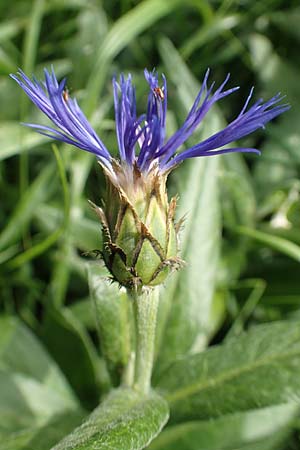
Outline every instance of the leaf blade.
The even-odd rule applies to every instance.
[[[101,352],[106,360],[109,369],[113,378],[119,378],[129,359],[131,350],[131,332],[130,325],[132,320],[129,300],[125,291],[119,289],[116,285],[112,285],[102,274],[98,263],[94,264],[90,263],[87,267],[90,296],[96,318],[97,328],[100,340]]]
[[[177,215],[179,219],[186,215],[183,229],[180,235],[180,257],[187,262],[187,266],[169,280],[168,288],[161,293],[162,306],[165,310],[160,315],[164,316],[165,324],[165,333],[161,341],[158,367],[164,366],[166,362],[184,354],[188,352],[195,352],[205,347],[210,333],[211,316],[213,312],[213,299],[217,274],[219,255],[221,228],[217,178],[219,158],[196,158],[192,161],[185,161],[183,165],[177,169],[173,176],[173,180],[177,186],[176,192],[180,194]],[[161,56],[177,89],[181,107],[184,111],[188,111],[196,96],[199,89],[199,85],[170,41],[162,40],[160,46]],[[220,125],[217,115],[212,114],[205,127],[204,134],[208,135]],[[195,139],[200,140],[200,135],[196,133]]]
[[[104,449],[109,450],[114,450],[118,448],[122,448],[122,450],[137,450],[145,448],[160,431],[168,419],[168,406],[164,399],[152,392],[146,396],[129,389],[118,389],[110,394],[104,401],[90,416],[85,422],[51,450],[88,450],[92,448],[96,450]]]
[[[289,433],[291,424],[296,417],[299,411],[299,405],[292,403],[282,405],[223,416],[216,419],[205,421],[194,421],[168,427],[157,437],[151,445],[149,450],[170,450],[176,448],[180,448],[180,450],[197,450],[200,448],[207,450],[247,449],[260,445],[265,449],[273,448],[274,444],[282,441]]]
[[[157,386],[164,391],[165,397],[170,404],[171,412],[171,418],[176,422],[186,419],[204,419],[211,418],[236,411],[245,411],[253,408],[271,406],[289,401],[300,393],[300,380],[298,374],[300,366],[300,333],[299,322],[281,322],[257,326],[237,338],[231,338],[222,345],[213,347],[206,351],[192,356],[184,357],[170,365],[156,382]]]
[[[62,373],[37,339],[20,321],[15,318],[5,316],[0,318],[0,450],[29,450],[33,448],[37,450],[46,450],[65,434],[75,427],[86,414],[81,408],[77,399]]]

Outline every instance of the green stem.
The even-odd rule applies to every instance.
[[[148,290],[139,295],[136,293],[130,293],[133,300],[133,306],[135,314],[136,340],[136,354],[135,363],[134,384],[134,388],[144,393],[149,391],[151,384],[151,378],[153,365],[155,340],[156,322],[159,297],[159,293],[158,289],[151,289],[153,290]]]
[[[135,360],[135,353],[133,352],[131,352],[129,356],[129,359],[127,364],[122,375],[122,385],[128,387],[132,387],[134,383]]]

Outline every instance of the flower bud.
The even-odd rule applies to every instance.
[[[103,230],[103,257],[106,265],[115,280],[125,287],[132,289],[137,289],[143,286],[153,286],[161,284],[166,278],[170,271],[181,266],[182,262],[177,256],[177,230],[174,220],[176,201],[175,197],[168,203],[166,188],[166,175],[161,173],[156,165],[147,173],[141,172],[136,165],[131,166],[113,161],[113,171],[108,171],[103,167],[107,183],[106,196],[103,208],[93,205],[102,224]]]

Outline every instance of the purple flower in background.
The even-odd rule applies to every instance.
[[[136,109],[135,89],[130,75],[126,78],[121,74],[119,82],[113,79],[116,130],[119,149],[120,160],[130,166],[136,165],[142,173],[147,173],[155,164],[162,173],[169,171],[182,161],[188,158],[214,155],[233,152],[250,152],[259,153],[258,149],[241,147],[229,148],[222,147],[251,133],[288,109],[288,105],[279,103],[282,99],[279,93],[265,103],[260,99],[248,109],[248,105],[252,95],[252,89],[238,117],[222,130],[201,142],[187,149],[181,148],[199,125],[214,103],[239,89],[238,87],[224,90],[230,76],[214,91],[214,83],[208,86],[209,69],[205,75],[202,86],[184,123],[174,135],[166,140],[167,83],[163,74],[162,88],[159,85],[158,76],[155,71],[150,72],[145,69],[145,77],[149,87],[148,99],[146,112],[138,117]],[[25,124],[42,134],[78,147],[84,150],[95,154],[103,166],[113,171],[111,163],[113,158],[88,121],[75,100],[70,97],[66,88],[65,78],[59,83],[52,68],[51,74],[45,69],[45,82],[39,82],[34,77],[31,81],[20,69],[17,75],[10,75],[22,88],[35,105],[52,121],[55,127],[46,126],[35,124]]]

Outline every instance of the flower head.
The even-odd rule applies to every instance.
[[[288,105],[280,103],[283,98],[278,94],[265,103],[260,99],[250,107],[248,107],[254,89],[252,89],[239,115],[221,131],[191,147],[184,149],[183,146],[215,103],[239,89],[238,87],[226,89],[229,75],[217,89],[214,84],[208,84],[209,70],[207,70],[200,90],[182,126],[170,137],[166,139],[167,83],[164,74],[160,85],[157,72],[145,70],[145,78],[149,86],[146,113],[137,116],[135,91],[131,76],[125,77],[121,75],[119,81],[113,79],[116,131],[119,150],[119,161],[113,158],[90,124],[75,100],[70,97],[66,87],[66,79],[58,82],[53,69],[50,73],[45,69],[45,80],[41,83],[34,78],[30,79],[20,70],[17,75],[10,75],[22,88],[35,105],[51,120],[54,126],[47,126],[35,124],[24,124],[47,136],[73,145],[96,155],[103,169],[107,179],[107,194],[104,210],[94,205],[103,227],[104,243],[103,254],[105,262],[115,279],[127,287],[142,285],[154,285],[162,282],[169,268],[177,267],[182,263],[177,256],[176,229],[174,218],[176,203],[175,198],[168,202],[165,186],[167,174],[185,159],[234,152],[260,152],[254,148],[235,147],[223,148],[228,144],[251,133],[288,109]]]
[[[182,150],[182,146],[200,124],[214,103],[236,91],[239,87],[225,89],[229,75],[218,88],[214,90],[214,83],[208,86],[209,69],[207,70],[201,88],[185,121],[179,130],[171,138],[166,139],[167,86],[166,77],[162,74],[162,86],[160,87],[157,72],[145,70],[145,77],[149,87],[148,99],[146,112],[138,117],[136,109],[135,89],[130,75],[126,78],[122,74],[118,83],[114,77],[113,82],[116,128],[120,159],[122,163],[126,163],[131,166],[135,164],[141,172],[147,172],[154,164],[158,165],[161,172],[168,171],[187,158],[216,155],[221,153],[240,152],[250,152],[259,153],[258,149],[241,147],[231,148],[222,147],[245,136],[262,127],[268,122],[288,109],[289,105],[280,103],[283,97],[278,94],[265,103],[260,99],[249,108],[248,107],[254,89],[252,89],[239,115],[222,130],[203,141],[189,148]],[[112,170],[111,162],[113,158],[92,127],[74,99],[70,97],[66,88],[66,79],[58,82],[53,69],[50,74],[45,68],[45,82],[39,82],[35,78],[31,80],[20,69],[17,75],[10,75],[22,88],[35,105],[52,121],[55,127],[46,126],[35,124],[25,124],[42,134],[78,147],[84,150],[95,154],[103,165]]]

